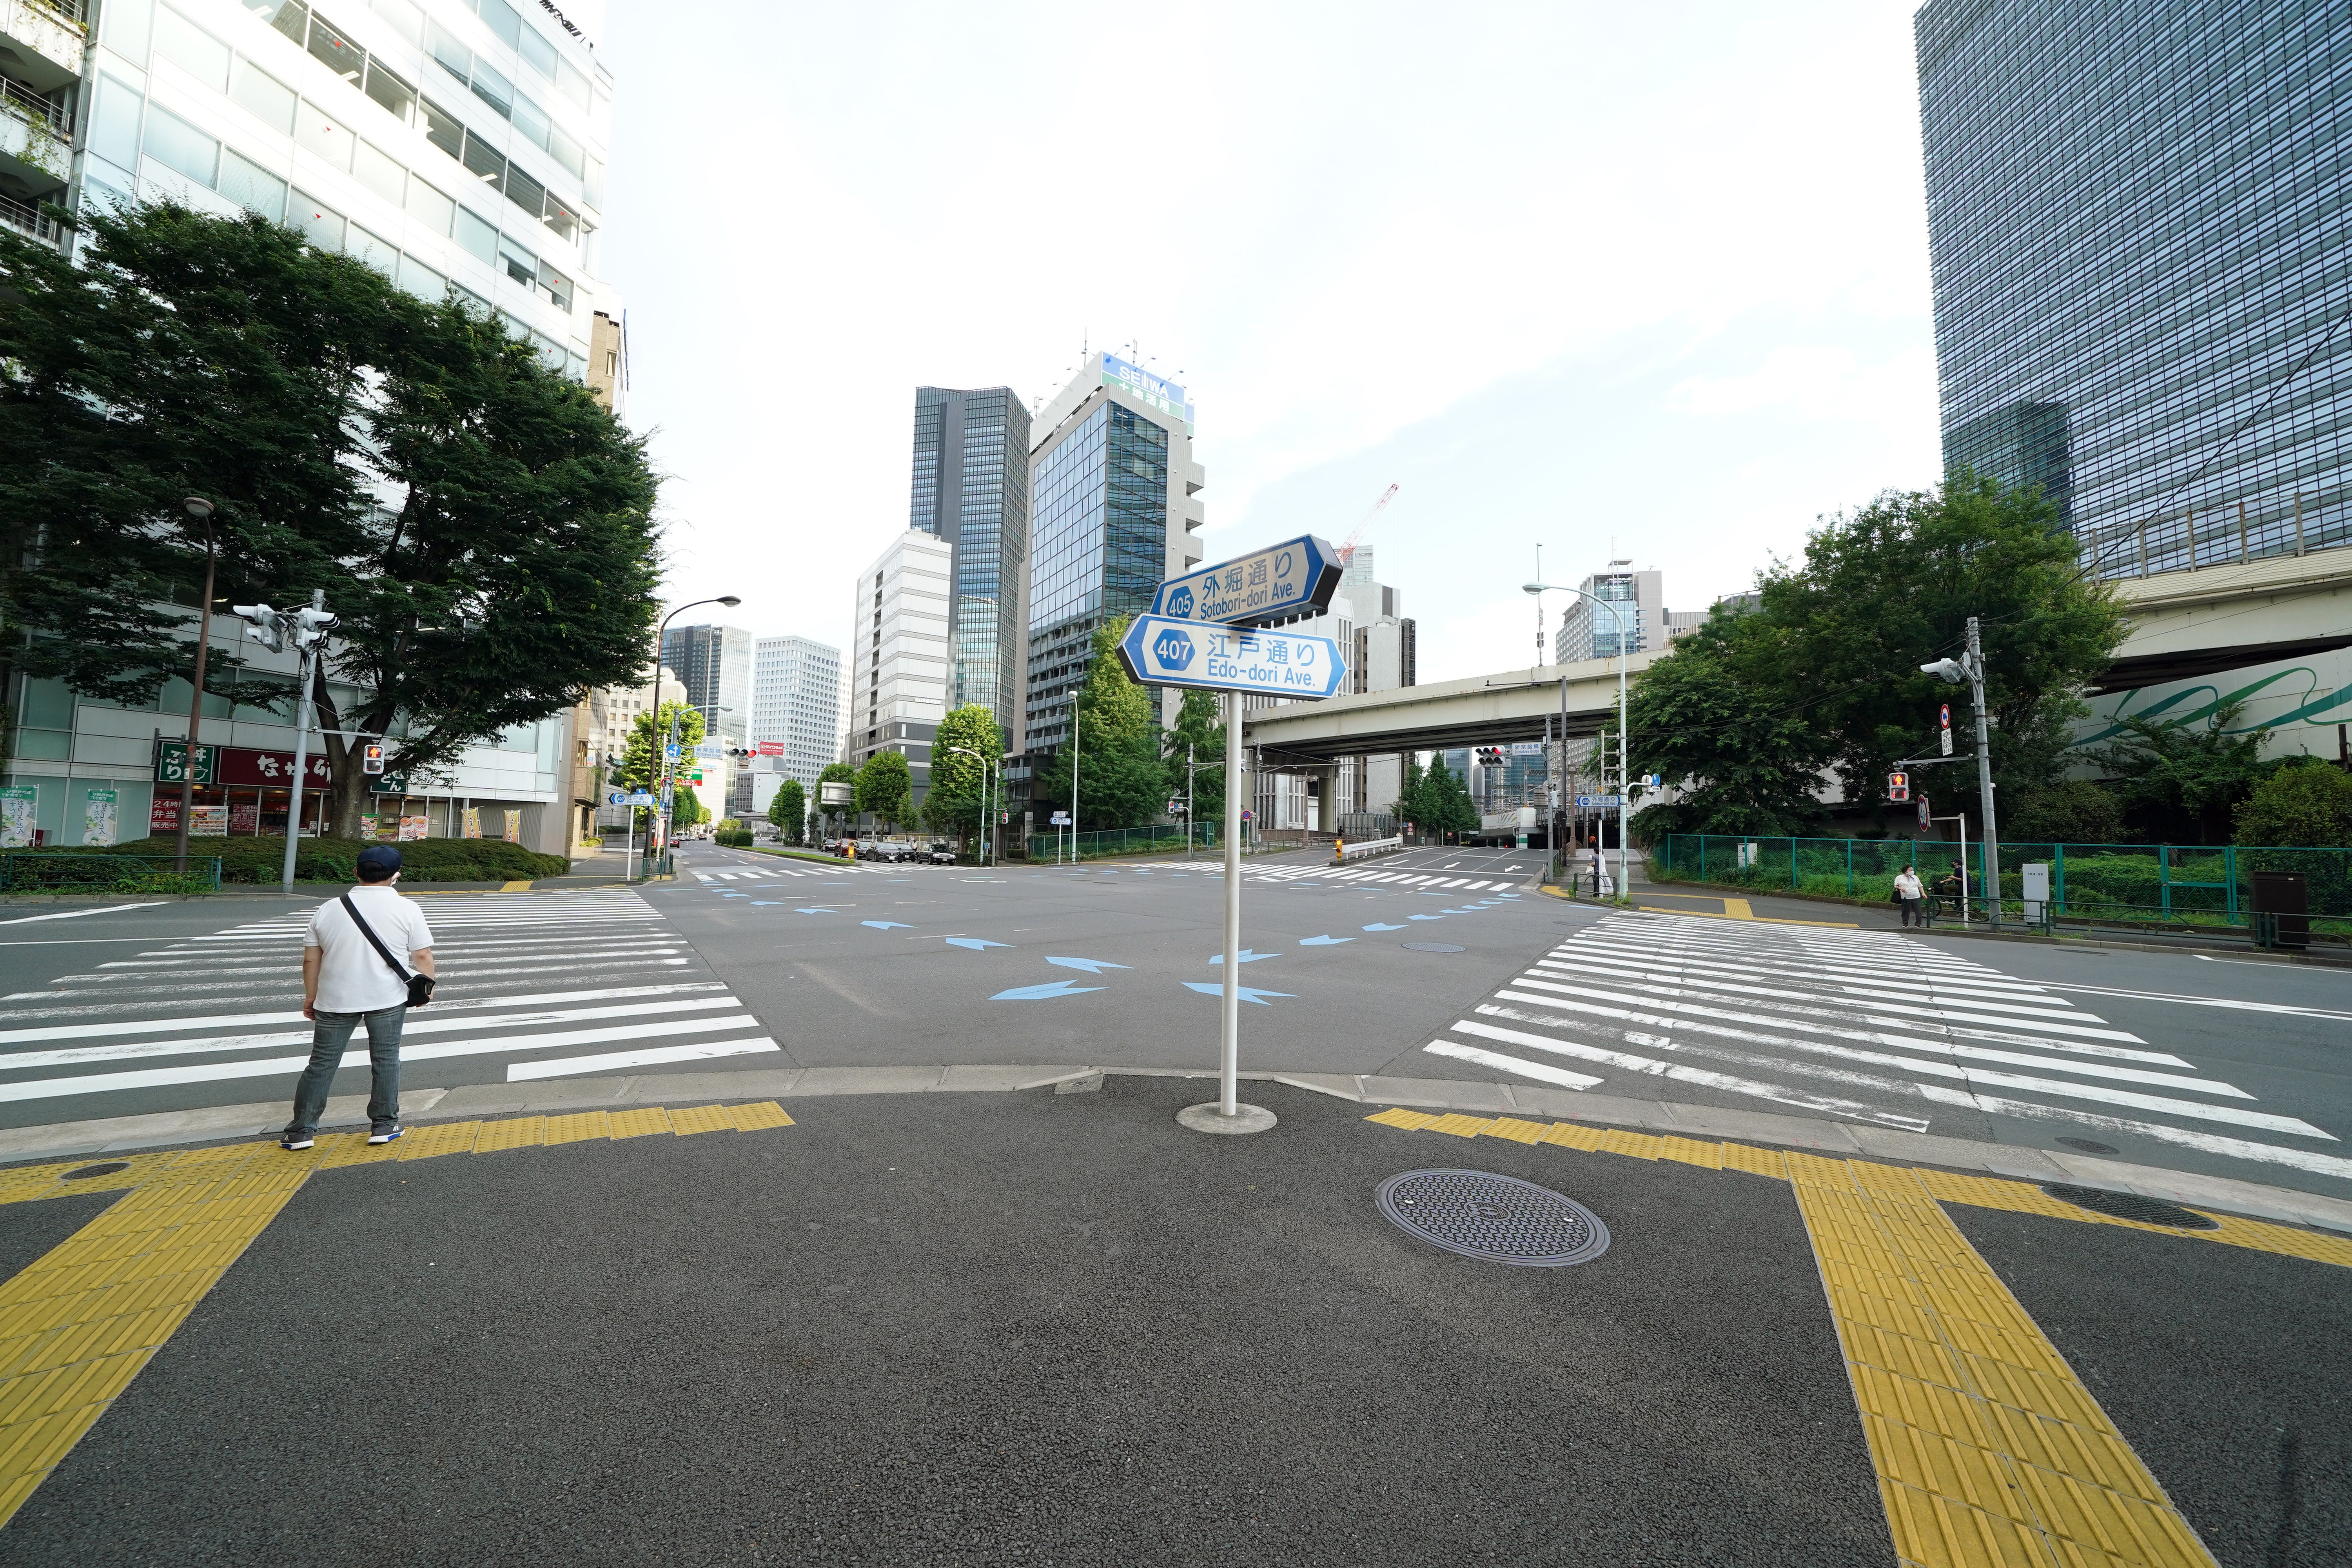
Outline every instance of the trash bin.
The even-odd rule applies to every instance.
[[[2261,947],[2305,950],[2311,942],[2305,874],[2294,871],[2256,870],[2252,872],[2251,910],[2255,943]]]

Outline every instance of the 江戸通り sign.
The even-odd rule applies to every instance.
[[[1141,683],[1306,699],[1327,698],[1338,691],[1346,675],[1346,665],[1335,639],[1276,631],[1188,622],[1158,616],[1136,616],[1119,647],[1130,675]]]

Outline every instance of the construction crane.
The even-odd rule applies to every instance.
[[[1337,553],[1343,569],[1351,564],[1353,555],[1374,521],[1398,492],[1400,486],[1393,482],[1375,503],[1346,541],[1338,547]]]

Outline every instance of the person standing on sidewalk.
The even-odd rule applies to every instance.
[[[431,933],[420,906],[395,891],[402,861],[397,848],[379,844],[363,848],[357,857],[358,886],[314,910],[304,940],[304,1016],[315,1022],[311,1058],[296,1085],[291,1120],[279,1142],[289,1152],[310,1149],[331,1086],[355,1029],[363,1024],[370,1042],[371,1069],[370,1144],[387,1143],[404,1135],[399,1117],[400,1052],[405,1011],[415,995],[411,975],[425,977],[427,996],[435,972]]]
[[[1893,889],[1901,908],[1901,924],[1909,928],[1916,920],[1924,928],[1925,921],[1919,916],[1924,889],[1913,866],[1907,864],[1894,879]]]

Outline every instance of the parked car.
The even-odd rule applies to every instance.
[[[934,842],[929,847],[928,858],[929,864],[953,866],[957,861],[957,854],[953,845],[944,842]]]

